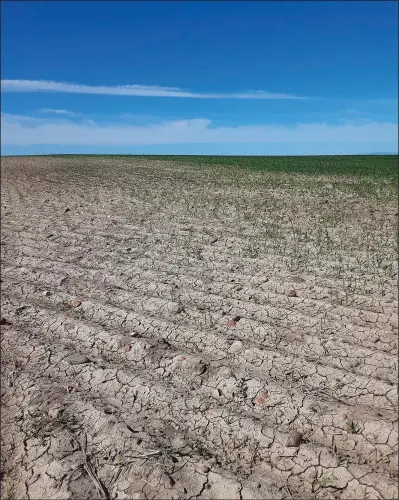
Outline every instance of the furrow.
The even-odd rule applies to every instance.
[[[240,303],[240,307],[235,306],[234,302],[215,296],[190,292],[177,292],[173,286],[138,290],[134,293],[123,290],[113,290],[106,287],[101,283],[94,287],[87,287],[87,281],[82,281],[85,273],[74,270],[73,279],[69,270],[68,289],[70,295],[85,297],[111,305],[131,309],[139,313],[162,318],[188,326],[195,324],[207,329],[211,327],[222,334],[226,334],[226,320],[224,312],[229,310],[230,316],[243,315],[234,330],[234,335],[238,338],[242,336],[259,348],[273,348],[282,353],[295,354],[300,353],[303,358],[317,360],[322,354],[326,365],[394,383],[397,379],[397,358],[393,354],[357,347],[356,356],[351,345],[337,341],[335,333],[310,335],[303,325],[298,326],[292,321],[293,325],[278,326],[279,322],[273,325],[262,323],[260,318]],[[58,295],[63,284],[63,276],[58,274],[43,274],[38,268],[35,277],[35,284],[30,284],[16,268],[5,270],[5,276],[9,276],[12,287],[11,277],[25,282],[23,295],[34,294],[40,288],[50,287],[52,296],[47,301],[62,305],[67,302],[66,295]],[[166,298],[169,292],[170,298]]]

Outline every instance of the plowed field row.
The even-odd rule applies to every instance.
[[[6,158],[2,160],[2,328],[2,495],[7,499],[124,498],[254,498],[364,498],[389,499],[398,497],[398,391],[397,281],[395,200],[381,187],[385,197],[356,198],[348,189],[356,180],[343,178],[332,191],[323,187],[336,179],[241,172],[236,169],[183,166],[164,162],[94,158],[89,160],[50,158]]]

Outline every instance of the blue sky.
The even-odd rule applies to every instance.
[[[151,2],[79,1],[35,2],[2,2],[1,142],[3,154],[90,153],[173,154],[348,154],[398,151],[398,2],[292,1]]]

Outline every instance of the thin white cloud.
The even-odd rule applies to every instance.
[[[3,125],[3,120],[8,123],[12,123],[31,122],[37,124],[40,120],[36,117],[26,115],[12,114],[1,112],[1,122]]]
[[[261,90],[251,91],[240,93],[199,93],[187,91],[176,87],[147,86],[139,85],[97,86],[61,82],[37,80],[1,80],[1,92],[49,92],[102,95],[131,96],[150,97],[167,97],[182,98],[205,99],[290,99],[299,100],[307,98],[285,93],[273,93]]]
[[[323,123],[307,123],[292,125],[255,125],[212,127],[212,121],[202,118],[186,120],[177,120],[139,126],[122,123],[112,124],[98,124],[91,120],[84,120],[79,123],[62,119],[58,123],[53,120],[46,123],[41,119],[36,121],[31,117],[26,118],[3,114],[1,118],[1,145],[12,146],[55,145],[90,146],[124,146],[170,144],[227,144],[247,143],[270,144],[307,144],[312,147],[320,143],[329,144],[345,144],[356,143],[375,148],[380,144],[390,144],[395,152],[398,148],[398,123],[382,122],[346,122],[334,125]]]
[[[364,101],[364,104],[369,105],[382,105],[391,106],[395,108],[397,108],[398,104],[398,98],[380,98],[376,99],[372,99],[367,101]]]
[[[398,106],[398,98],[381,98],[379,99],[374,99],[354,101],[350,101],[345,104],[350,110],[355,110],[359,113],[366,113],[370,114],[383,113],[390,113],[397,116]]]
[[[345,109],[344,112],[345,113],[356,115],[360,114],[362,112],[356,109],[350,108],[347,109]]]
[[[62,109],[44,108],[40,110],[41,113],[48,114],[52,114],[64,116],[68,116],[73,117],[82,116],[82,114],[80,113],[75,112]]]

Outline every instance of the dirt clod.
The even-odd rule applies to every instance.
[[[221,396],[221,392],[218,388],[214,388],[211,393],[213,398],[217,399]]]
[[[239,351],[243,348],[243,344],[242,342],[237,340],[238,341],[233,342],[228,351],[230,353],[235,353]]]
[[[296,283],[305,283],[306,281],[306,280],[299,276],[293,276],[292,278],[291,276],[291,281],[292,281]]]
[[[288,438],[286,444],[287,447],[299,447],[302,441],[302,434],[300,433],[296,430],[293,430],[289,433]]]
[[[53,419],[57,419],[63,412],[63,407],[61,406],[54,406],[48,410],[48,415]]]
[[[291,289],[287,291],[286,294],[289,297],[297,297],[297,293],[296,290],[292,289]]]
[[[226,324],[228,327],[232,327],[236,326],[236,322],[233,320],[228,320]]]
[[[255,404],[258,406],[263,406],[264,402],[268,399],[268,392],[266,391],[262,391],[256,396],[255,400]]]
[[[67,357],[66,359],[70,364],[77,365],[81,364],[90,363],[91,361],[87,356],[80,354],[76,353],[78,354],[73,354]]]
[[[125,336],[124,336],[119,339],[119,346],[122,347],[126,346],[130,346],[132,341],[131,337]]]
[[[70,301],[69,305],[71,306],[69,307],[75,308],[79,307],[81,305],[81,301],[80,301],[76,299],[71,301]]]

